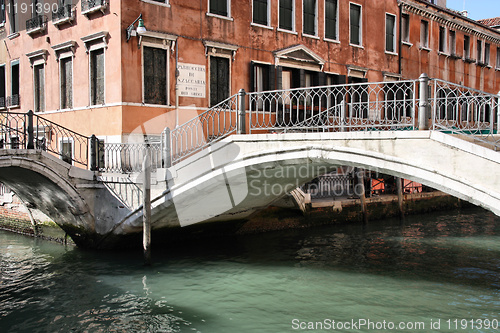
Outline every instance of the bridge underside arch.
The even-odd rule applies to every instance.
[[[65,166],[60,162],[53,163],[53,159],[44,157],[40,152],[21,152],[17,151],[0,154],[0,181],[10,188],[25,204],[39,210],[48,216],[70,235],[77,244],[88,245],[86,240],[94,231],[94,220],[89,211],[88,206],[73,184],[68,181],[68,175],[69,166]]]
[[[154,200],[153,207],[153,228],[185,226],[197,223],[238,219],[247,217],[256,211],[265,207],[297,187],[340,166],[353,166],[415,181],[488,209],[500,216],[500,177],[496,171],[500,161],[495,152],[443,134],[431,132],[393,133],[372,133],[365,133],[329,133],[301,135],[295,134],[237,136],[231,137],[213,146],[209,151],[192,157],[171,168],[170,172],[174,174],[167,182],[168,190]],[[122,228],[139,228],[141,220],[139,212],[123,223]]]

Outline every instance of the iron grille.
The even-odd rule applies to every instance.
[[[43,28],[47,20],[46,16],[42,15],[38,15],[26,21],[26,30],[29,31],[30,31],[38,29]]]
[[[57,11],[53,12],[52,15],[52,21],[59,21],[68,18],[72,17],[72,6],[71,4],[67,4],[69,5],[60,6]]]
[[[85,12],[97,7],[107,6],[107,0],[82,0],[81,4],[82,8],[82,12]]]

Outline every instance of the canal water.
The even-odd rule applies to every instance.
[[[153,250],[153,267],[143,267],[141,253],[127,252],[100,253],[90,252],[0,231],[0,332],[274,332],[332,331],[345,332],[404,332],[500,332],[500,219],[485,211],[473,209],[465,211],[372,222],[368,225],[354,224],[275,232],[264,234],[191,242],[176,248]]]

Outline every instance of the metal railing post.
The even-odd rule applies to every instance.
[[[237,118],[238,116],[237,125],[237,134],[246,134],[246,118],[245,101],[245,97],[246,93],[244,89],[240,89],[238,93],[238,111]]]
[[[429,91],[428,86],[429,82],[429,78],[427,74],[423,73],[419,78],[420,85],[419,87],[420,91],[419,98],[419,107],[418,118],[419,130],[429,130],[428,119],[428,112],[430,103],[429,102]]]
[[[166,127],[163,132],[162,135],[162,154],[163,166],[164,168],[168,168],[172,166],[172,151],[171,136],[171,132],[170,128]]]
[[[27,139],[26,148],[29,149],[35,149],[34,140],[34,114],[32,110],[29,110],[27,114],[28,119],[27,134],[28,135]]]
[[[93,134],[90,138],[90,170],[93,171],[98,171],[97,152],[97,137]]]
[[[346,105],[345,100],[343,100],[341,101],[340,118],[340,122],[341,132],[344,132],[345,130],[345,120],[346,120],[345,116],[346,114],[345,109]]]

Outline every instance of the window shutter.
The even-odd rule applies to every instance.
[[[303,29],[304,33],[311,35],[315,35],[316,33],[315,28],[316,0],[304,0],[303,3],[304,8],[303,9],[303,13],[304,25]]]
[[[167,105],[167,91],[166,55],[166,51],[160,48],[148,47],[144,47],[144,97],[145,103],[152,104]]]
[[[326,38],[328,38],[336,40],[337,38],[337,0],[326,0],[325,3],[325,34]]]
[[[267,16],[268,12],[267,4],[267,0],[254,0],[253,3],[253,22],[259,24],[266,25],[268,24],[268,20]]]
[[[293,23],[293,4],[292,0],[280,0],[279,17],[279,28],[287,30],[292,30],[293,28],[292,21]]]
[[[358,45],[360,45],[360,13],[361,9],[359,6],[351,4],[350,9],[350,25],[351,31],[350,40],[351,44]]]
[[[251,92],[256,92],[255,75],[255,65],[253,61],[251,61],[250,64],[250,87],[249,87]]]

